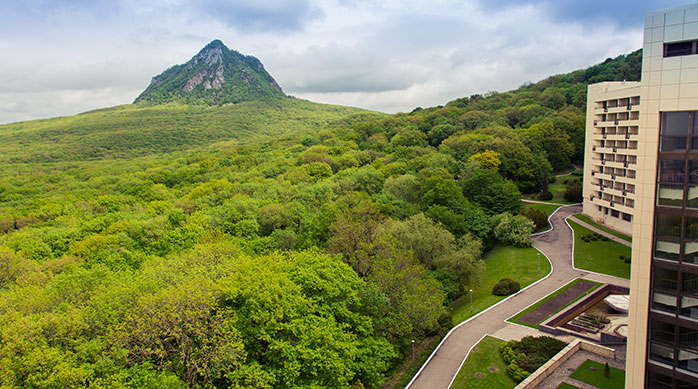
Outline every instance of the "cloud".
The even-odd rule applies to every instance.
[[[302,31],[308,23],[322,16],[322,11],[308,0],[257,0],[253,1],[241,0],[204,0],[201,4],[201,10],[210,17],[214,18],[241,33],[252,33],[276,31],[277,32]]]
[[[447,0],[422,1],[386,0],[379,2],[364,0],[262,0],[255,2],[215,0],[112,0],[51,2],[47,0],[29,0],[25,2],[0,2],[0,52],[6,53],[0,63],[0,122],[69,114],[108,105],[130,103],[149,84],[151,77],[174,65],[186,62],[211,40],[220,38],[229,48],[259,58],[286,93],[320,102],[336,103],[392,112],[443,104],[452,99],[492,90],[505,91],[550,75],[578,69],[639,48],[642,42],[642,15],[630,27],[624,26],[619,12],[608,12],[604,23],[573,14],[583,6],[560,7],[551,0],[521,3],[511,0],[473,1]]]

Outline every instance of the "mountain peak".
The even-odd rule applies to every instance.
[[[257,58],[243,55],[236,51],[228,49],[219,39],[210,42],[185,64],[174,66],[153,78],[147,89],[133,103],[144,102],[157,104],[172,102],[179,102],[188,104],[219,105],[227,103],[236,103],[253,100],[265,100],[284,97],[283,91]]]

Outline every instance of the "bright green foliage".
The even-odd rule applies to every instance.
[[[0,126],[0,379],[11,386],[93,387],[379,387],[396,360],[408,356],[410,340],[445,333],[451,321],[444,304],[461,296],[465,284],[476,286],[475,309],[490,305],[491,288],[502,275],[492,259],[486,277],[482,251],[500,244],[528,245],[533,223],[518,215],[520,191],[538,193],[556,160],[550,151],[557,147],[536,134],[552,129],[566,133],[550,141],[573,144],[572,163],[582,157],[585,81],[633,69],[617,65],[632,59],[618,59],[602,65],[604,71],[558,76],[516,91],[455,100],[444,107],[421,109],[408,114],[386,115],[286,98],[202,107],[221,96],[193,95],[196,104],[130,105],[98,110],[75,116]],[[538,276],[527,251],[525,261],[510,261],[499,267],[527,267],[515,278],[525,286]]]
[[[513,245],[519,247],[529,247],[532,243],[531,233],[534,231],[534,222],[522,215],[517,215],[513,216],[507,213],[503,213],[493,218],[493,232],[496,239],[501,242],[508,245]]]

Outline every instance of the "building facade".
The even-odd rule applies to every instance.
[[[641,82],[602,82],[588,87],[583,197],[583,213],[596,220],[628,235],[632,234],[632,223],[635,205],[637,170],[637,157],[639,134]]]
[[[590,86],[587,131],[587,151],[592,162],[584,166],[589,172],[589,184],[585,183],[585,212],[600,212],[605,216],[605,209],[615,210],[629,214],[633,237],[630,288],[631,292],[626,371],[626,388],[698,388],[698,4],[650,12],[645,17],[642,76],[640,83],[603,83]],[[605,217],[607,223],[615,223],[615,218]],[[628,100],[624,111],[622,106]]]

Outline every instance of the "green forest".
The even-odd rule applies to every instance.
[[[209,107],[176,104],[119,106],[63,118],[0,125],[0,387],[93,387],[98,388],[243,387],[380,388],[410,354],[411,341],[443,336],[453,325],[448,305],[481,279],[487,264],[484,255],[497,246],[530,246],[535,216],[520,213],[522,193],[546,198],[552,176],[583,162],[587,83],[609,80],[639,80],[641,51],[582,70],[556,76],[503,93],[490,92],[454,100],[443,106],[390,115],[350,108],[317,104],[292,98]]]

